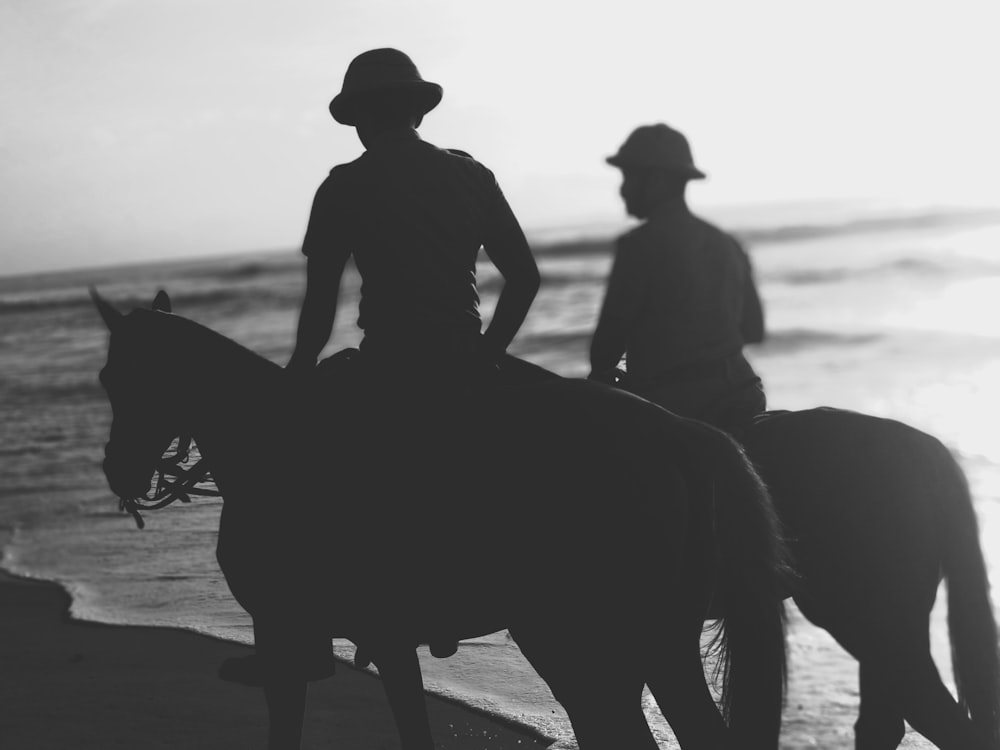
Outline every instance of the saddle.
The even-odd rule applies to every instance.
[[[358,348],[345,348],[320,361],[316,369],[316,384],[325,389],[344,390],[356,392],[365,385],[365,364],[364,355]],[[500,386],[523,386],[558,378],[557,374],[537,365],[509,354],[504,354],[496,364],[496,377],[492,379],[492,384]],[[447,382],[456,381],[456,374],[447,372],[443,367],[441,371],[431,374],[431,379]]]

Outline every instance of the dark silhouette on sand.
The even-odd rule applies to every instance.
[[[352,256],[363,281],[357,324],[365,333],[354,367],[363,367],[363,382],[356,376],[355,393],[364,405],[359,428],[372,435],[394,436],[377,442],[382,450],[402,449],[409,441],[445,439],[451,420],[441,414],[458,407],[455,394],[496,382],[499,362],[526,315],[539,286],[539,273],[528,243],[492,172],[463,151],[439,148],[421,139],[417,131],[425,115],[440,103],[443,87],[423,79],[413,61],[399,49],[379,48],[358,55],[347,68],[341,91],[330,103],[330,113],[338,123],[354,127],[366,151],[355,161],[335,167],[316,192],[302,251],[307,258],[307,288],[299,319],[296,344],[287,368],[300,376],[313,368],[333,329],[341,277]],[[482,248],[505,279],[488,330],[481,334],[475,263]],[[446,636],[429,644],[433,655],[446,658],[457,650],[457,638]],[[357,660],[368,661],[362,651]]]
[[[591,347],[591,378],[614,383],[618,377],[617,368],[624,354],[627,359],[627,373],[618,385],[680,415],[705,421],[736,433],[767,405],[762,383],[742,353],[743,345],[764,340],[763,314],[748,256],[735,239],[691,212],[684,196],[689,181],[706,177],[695,165],[685,135],[663,124],[638,127],[607,161],[622,170],[621,194],[627,213],[644,222],[618,239],[613,266]]]
[[[588,381],[541,377],[532,385],[497,387],[467,395],[469,409],[448,411],[450,440],[384,444],[357,424],[356,369],[349,354],[332,357],[304,379],[170,310],[163,293],[153,307],[123,315],[95,296],[111,335],[107,364],[100,374],[114,414],[104,467],[110,486],[128,508],[139,512],[152,475],[176,435],[193,437],[224,498],[217,555],[232,594],[252,616],[270,714],[269,748],[299,747],[306,687],[332,637],[348,638],[372,658],[379,671],[405,750],[433,749],[415,647],[438,639],[474,637],[506,628],[567,712],[582,750],[620,746],[656,748],[641,709],[641,690],[648,685],[683,747],[777,748],[785,670],[782,589],[787,568],[769,496],[738,444],[721,430],[670,413],[627,393]],[[724,710],[720,713],[704,676],[700,643],[704,619],[718,600],[726,604],[720,640]],[[593,658],[594,642],[615,643],[615,658]]]
[[[362,53],[349,64],[341,91],[330,103],[330,113],[338,123],[354,127],[366,151],[355,161],[335,167],[316,192],[302,251],[307,258],[307,288],[299,319],[296,346],[287,368],[298,375],[313,369],[332,332],[341,277],[352,256],[363,280],[357,324],[365,333],[355,365],[364,367],[364,382],[356,384],[357,397],[365,402],[363,427],[373,434],[392,435],[400,446],[415,440],[436,440],[449,423],[440,413],[455,408],[454,394],[496,381],[498,364],[525,317],[539,287],[539,272],[525,237],[492,172],[463,151],[441,149],[421,139],[417,131],[425,115],[441,102],[443,87],[423,79],[413,61],[399,49],[381,48]],[[490,326],[482,335],[475,264],[481,247],[505,279]],[[433,655],[445,658],[456,651],[457,640],[447,638],[430,644]]]

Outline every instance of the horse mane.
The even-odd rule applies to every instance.
[[[176,365],[195,364],[219,361],[240,371],[242,377],[257,372],[273,375],[283,369],[276,363],[218,332],[190,319],[171,313],[138,309],[126,316],[137,321],[134,333],[140,340],[154,348]]]

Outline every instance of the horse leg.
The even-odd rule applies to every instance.
[[[943,683],[930,651],[928,614],[918,616],[898,615],[901,626],[886,640],[879,652],[871,652],[863,661],[863,677],[871,669],[873,674],[867,677],[868,683],[879,682],[883,696],[894,692],[894,699],[902,716],[912,727],[942,750],[992,750],[988,739],[979,735],[971,721]],[[876,747],[894,747],[887,743]]]
[[[570,694],[563,693],[564,698],[560,701],[566,710],[581,750],[606,750],[610,748],[633,750],[658,750],[658,746],[651,733],[642,710],[641,699],[643,684],[635,680],[629,685],[622,685],[612,676],[595,673],[591,669],[589,676],[589,684],[580,685]]]
[[[427,712],[420,666],[416,651],[413,647],[394,646],[376,649],[373,655],[399,734],[402,750],[433,750],[434,745]]]
[[[269,722],[267,750],[296,750],[300,748],[308,682],[301,679],[278,677],[269,677],[265,679],[264,689],[269,715]]]
[[[673,731],[678,742],[684,750],[716,750],[730,746],[729,732],[706,681],[700,646],[701,621],[695,629],[690,629],[687,638],[664,637],[664,643],[672,645],[670,651],[662,657],[651,661],[651,668],[647,671],[646,680],[661,712]]]
[[[916,617],[911,625],[899,626],[910,621],[900,612],[913,611],[913,605],[903,605],[883,597],[870,599],[868,608],[860,609],[848,593],[828,585],[819,590],[799,591],[793,597],[803,615],[813,624],[827,631],[859,663],[859,715],[854,725],[856,750],[894,750],[901,743],[905,730],[900,682],[903,674],[891,665],[898,663],[905,664],[909,659],[908,650],[901,646],[904,630],[916,630],[927,627],[926,618]],[[842,583],[846,586],[851,581],[846,577]]]
[[[987,739],[977,733],[971,721],[943,683],[926,644],[922,655],[913,657],[901,674],[901,690],[903,701],[903,716],[913,728],[943,750],[994,750]]]
[[[865,662],[860,662],[859,668],[860,710],[855,726],[855,750],[895,750],[903,739],[905,728],[898,692],[893,683]]]
[[[642,710],[642,682],[635,674],[623,675],[620,670],[599,668],[593,664],[577,676],[572,685],[564,684],[552,691],[567,712],[580,750],[606,750],[610,748],[630,750],[658,750],[658,746],[651,733]]]
[[[625,660],[613,661],[613,657],[595,660],[587,657],[602,634],[593,632],[586,637],[554,630],[546,634],[518,629],[511,632],[522,652],[549,687],[553,695],[567,712],[580,750],[659,750],[642,711],[641,697],[644,685],[638,670]]]

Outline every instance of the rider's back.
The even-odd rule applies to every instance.
[[[330,242],[317,244],[345,243],[351,250],[364,283],[358,323],[368,336],[434,331],[478,335],[480,327],[475,269],[479,248],[503,240],[503,232],[519,231],[491,171],[467,155],[438,148],[420,139],[415,130],[401,130],[384,134],[357,160],[335,167],[318,192],[316,201],[323,204],[322,225],[310,226],[310,232],[330,232]]]
[[[618,264],[630,269],[649,290],[643,297],[641,314],[635,315],[628,337],[628,373],[639,382],[689,364],[713,361],[740,351],[743,345],[740,328],[749,267],[742,251],[729,235],[697,217],[688,215],[656,217],[619,239]]]

